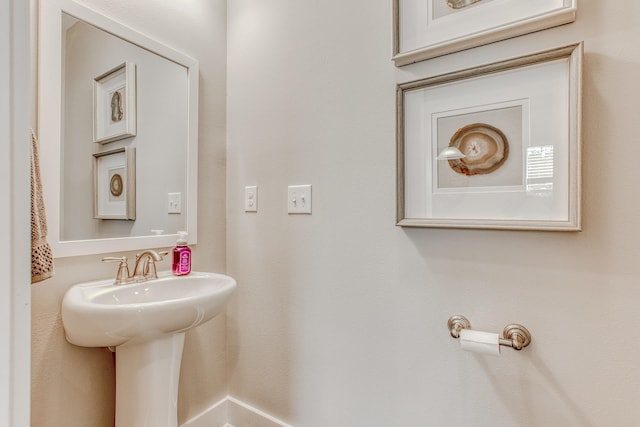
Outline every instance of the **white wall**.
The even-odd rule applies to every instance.
[[[126,1],[84,0],[82,3],[162,43],[198,60],[200,68],[199,125],[199,144],[198,243],[193,249],[193,270],[225,272],[225,204],[226,40],[226,1],[197,0],[159,3],[155,0]],[[32,286],[32,426],[104,427],[113,426],[114,404],[114,369],[110,352],[104,349],[81,348],[66,343],[60,317],[60,303],[65,292],[73,283],[115,276],[114,265],[100,263],[101,255],[56,259],[56,277]],[[223,315],[187,333],[183,358],[178,408],[180,424],[226,396],[226,322]],[[170,261],[164,261],[159,268],[168,269]],[[135,254],[127,253],[130,258]]]
[[[0,159],[0,196],[4,202],[0,206],[0,267],[3,277],[0,287],[0,339],[2,343],[0,351],[0,425],[18,427],[29,426],[29,378],[30,372],[29,357],[30,349],[29,334],[30,326],[29,315],[30,311],[29,292],[30,281],[29,272],[30,259],[29,232],[29,193],[30,111],[29,69],[30,65],[29,50],[30,37],[29,28],[29,3],[24,1],[2,0],[0,4],[0,144],[3,154]]]
[[[640,154],[636,127],[640,101],[640,51],[636,46],[640,33],[640,6],[632,0],[613,2],[581,0],[576,23],[397,69],[391,63],[391,0],[329,0],[320,2],[236,0],[228,4],[228,271],[240,284],[228,321],[230,395],[297,426],[621,426],[634,425],[640,378],[637,356],[640,344],[633,331],[640,325],[638,273],[640,203],[635,196],[640,173],[633,160]],[[399,229],[395,223],[395,84],[575,42],[585,40],[584,87],[584,230],[580,233],[414,229]],[[464,353],[446,330],[449,315],[465,314],[478,329],[499,332],[509,322],[520,322],[532,331],[533,345],[519,353],[505,350],[499,359]],[[313,215],[287,216],[286,186],[293,184],[313,184]],[[243,186],[259,185],[259,212],[243,213]]]

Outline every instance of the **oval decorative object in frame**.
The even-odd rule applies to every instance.
[[[480,174],[487,174],[492,172],[499,168],[507,159],[509,151],[509,147],[507,138],[501,130],[493,126],[482,123],[474,123],[458,129],[451,139],[449,146],[457,148],[465,157],[457,159],[453,159],[449,160],[449,164],[454,171],[461,174],[469,176]]]
[[[121,175],[117,173],[116,173],[111,177],[110,184],[110,191],[112,196],[117,197],[121,196],[123,192],[123,180]]]
[[[453,9],[460,9],[471,5],[480,1],[482,0],[449,0],[445,3],[447,3],[447,5]]]

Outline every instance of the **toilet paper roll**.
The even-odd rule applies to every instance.
[[[461,349],[477,353],[499,356],[500,354],[499,335],[496,333],[491,333],[466,329],[462,329],[460,333]]]

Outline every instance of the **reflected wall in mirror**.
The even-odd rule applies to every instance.
[[[197,142],[197,111],[198,65],[196,61],[74,2],[66,0],[41,1],[41,33],[39,75],[39,128],[45,180],[45,191],[50,230],[49,237],[56,257],[139,249],[172,245],[178,231],[187,230],[190,243],[195,243],[196,234]],[[112,219],[96,218],[93,161],[96,154],[123,148],[135,150],[136,219]],[[179,206],[169,206],[169,196],[180,201]],[[108,100],[108,105],[96,104],[99,99]],[[95,129],[102,130],[100,135],[95,135]]]
[[[63,111],[63,125],[61,151],[62,190],[61,241],[149,235],[152,229],[174,233],[185,228],[185,213],[168,213],[166,196],[170,193],[186,194],[186,142],[188,133],[187,118],[187,69],[183,66],[108,33],[63,12],[62,17]],[[109,220],[94,218],[93,203],[95,195],[93,189],[92,154],[121,147],[136,148],[137,217],[135,221]],[[93,143],[93,126],[101,117],[94,117],[94,79],[125,62],[135,64],[135,69],[138,131],[136,135],[105,144]],[[106,98],[115,99],[117,91],[110,90]],[[108,113],[106,120],[119,120]],[[116,113],[122,100],[114,105]]]

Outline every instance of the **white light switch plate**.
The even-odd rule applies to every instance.
[[[258,186],[246,186],[245,189],[244,208],[245,212],[257,212],[258,194]]]
[[[180,214],[181,212],[181,193],[177,192],[179,193],[168,193],[168,213],[171,214]]]
[[[312,214],[312,196],[311,185],[295,185],[293,186],[288,186],[288,213],[293,214]]]

